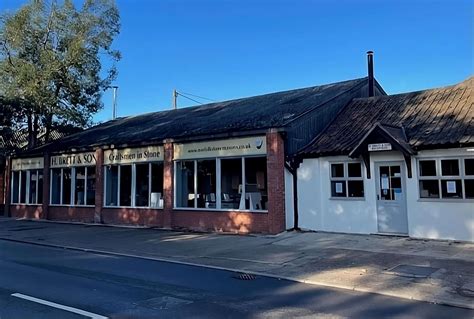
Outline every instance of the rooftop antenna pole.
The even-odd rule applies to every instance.
[[[111,87],[113,90],[113,112],[112,119],[114,120],[116,119],[117,111],[117,92],[118,86],[111,86]]]
[[[178,93],[175,88],[173,91],[173,109],[175,109],[176,111],[177,107],[177,99]]]

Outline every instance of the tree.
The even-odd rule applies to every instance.
[[[81,8],[76,8],[71,0],[58,1],[33,0],[13,14],[3,14],[0,18],[0,93],[6,100],[21,100],[22,109],[18,112],[20,121],[28,130],[28,144],[30,148],[36,146],[38,133],[42,130],[46,131],[45,142],[49,140],[51,128],[55,125],[73,125],[85,128],[91,124],[92,116],[103,107],[101,100],[102,93],[116,77],[116,63],[120,58],[120,52],[112,48],[112,42],[120,31],[119,13],[114,0],[85,0]]]

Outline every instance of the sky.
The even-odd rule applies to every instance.
[[[118,117],[162,110],[171,109],[173,89],[219,101],[335,82],[367,76],[366,52],[373,49],[375,77],[389,95],[454,84],[472,76],[474,67],[474,0],[433,1],[429,0],[394,1],[358,0],[319,0],[116,0],[121,14],[121,31],[113,46],[122,52],[122,59],[118,64]],[[106,92],[103,97],[104,107],[94,118],[97,123],[112,118],[112,92]],[[28,1],[18,0],[0,0],[0,11],[16,9]],[[178,107],[192,106],[197,103],[178,97]]]

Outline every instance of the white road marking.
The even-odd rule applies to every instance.
[[[108,317],[107,317],[89,312],[79,309],[67,306],[44,300],[26,295],[19,293],[12,293],[11,296],[27,300],[34,302],[52,307],[66,311],[78,314],[89,317],[93,319],[108,319]]]

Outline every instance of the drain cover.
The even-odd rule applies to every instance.
[[[395,267],[392,267],[394,268],[388,270],[389,273],[401,276],[417,278],[424,278],[428,277],[439,269],[439,268],[430,267],[428,266],[406,265],[399,265]]]
[[[233,277],[234,278],[241,280],[255,280],[256,278],[257,277],[251,274],[243,273],[242,273],[240,274],[239,274]]]

